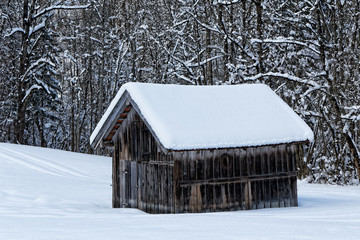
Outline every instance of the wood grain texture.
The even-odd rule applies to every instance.
[[[126,119],[123,119],[114,136],[113,177],[113,207],[128,207],[137,208],[149,213],[188,213],[242,210],[267,208],[297,206],[297,178],[296,167],[302,156],[302,149],[300,144],[282,144],[278,145],[224,149],[208,149],[181,151],[164,151],[153,136],[147,126],[133,108],[129,108]]]

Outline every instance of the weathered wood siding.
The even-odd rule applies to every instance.
[[[170,213],[174,212],[174,200],[173,195],[174,191],[173,180],[173,162],[168,155],[163,153],[145,124],[136,113],[133,108],[128,114],[126,119],[123,121],[114,138],[115,150],[113,162],[113,207],[126,207],[137,208],[150,213]]]
[[[251,148],[189,151],[177,152],[174,154],[175,164],[175,184],[176,188],[175,190],[176,212],[180,213],[187,212],[203,212],[237,210],[268,208],[271,207],[282,207],[297,206],[297,192],[296,159],[297,145],[277,145]]]
[[[302,149],[296,144],[289,144],[243,148],[182,151],[172,151],[164,153],[149,130],[133,108],[127,115],[114,137],[115,150],[113,160],[113,207],[127,207],[138,208],[149,213],[171,213],[204,212],[238,210],[298,206],[297,193],[296,159],[301,157],[300,153]]]

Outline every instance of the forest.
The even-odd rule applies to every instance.
[[[360,49],[360,1],[350,0],[272,0],[93,0],[0,0],[0,141],[53,148],[85,153],[108,154],[106,149],[94,151],[89,144],[89,136],[119,88],[126,82],[143,82],[204,85],[255,83],[266,83],[309,124],[315,135],[315,140],[306,147],[303,161],[298,164],[299,178],[307,178],[310,182],[338,184],[358,184],[360,176],[359,153],[360,90],[359,71]]]

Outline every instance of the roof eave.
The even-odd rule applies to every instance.
[[[165,148],[154,131],[151,126],[146,119],[142,114],[137,104],[131,97],[131,96],[127,90],[125,90],[123,94],[112,110],[108,117],[105,121],[98,133],[94,139],[90,144],[94,149],[98,148],[100,146],[111,147],[112,145],[107,142],[106,145],[103,140],[110,132],[113,126],[115,125],[121,114],[124,110],[128,104],[131,104],[140,117],[146,125],[149,130],[155,139],[161,149],[164,153],[166,153],[170,151],[169,149]]]
[[[108,135],[111,130],[113,125],[115,125],[115,124],[121,113],[122,113],[126,106],[129,101],[129,94],[126,90],[122,95],[119,100],[114,107],[108,117],[105,121],[98,133],[90,144],[94,149],[98,148],[103,139],[106,135]]]
[[[223,150],[230,149],[249,148],[263,147],[272,146],[276,146],[286,144],[309,144],[311,141],[307,139],[307,140],[296,141],[277,143],[272,144],[254,145],[243,146],[231,147],[218,147],[202,148],[184,149],[168,149],[169,152],[174,152],[191,151],[210,150]]]

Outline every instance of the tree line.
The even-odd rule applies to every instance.
[[[309,0],[305,1],[273,0],[137,0],[7,0],[0,3],[0,141],[42,146],[86,153],[94,153],[89,144],[89,137],[109,103],[123,83],[131,81],[201,85],[254,83],[259,82],[267,84],[303,118],[314,131],[315,141],[308,146],[304,160],[298,164],[300,177],[308,177],[310,181],[349,184],[357,183],[360,175],[359,160],[359,130],[360,110],[359,51],[360,35],[359,28],[360,2],[353,0]]]

